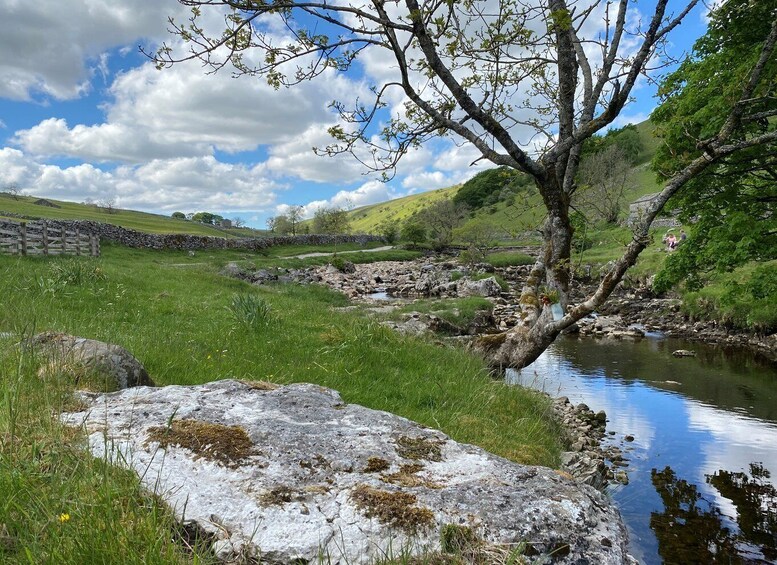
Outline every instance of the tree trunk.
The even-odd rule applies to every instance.
[[[541,254],[525,282],[519,300],[520,312],[518,325],[506,333],[482,337],[477,346],[496,366],[521,368],[533,362],[555,339],[563,328],[555,324],[551,308],[554,303],[559,303],[564,312],[569,302],[570,268],[572,229],[569,218],[569,199],[560,187],[555,175],[548,175],[548,180],[539,187],[550,213],[542,228],[544,244]]]

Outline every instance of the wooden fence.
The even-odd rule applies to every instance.
[[[84,233],[77,229],[69,230],[64,227],[49,226],[46,222],[3,222],[0,226],[0,253],[7,253],[25,255],[57,255],[100,256],[100,245],[98,236]]]

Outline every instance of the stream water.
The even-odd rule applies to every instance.
[[[583,402],[595,411],[606,410],[608,441],[621,446],[628,460],[629,485],[608,486],[608,493],[619,507],[630,534],[631,553],[644,564],[777,563],[777,477],[770,475],[777,472],[777,369],[745,353],[726,352],[717,348],[654,335],[637,342],[560,339],[532,365],[519,372],[508,371],[507,381],[543,390],[554,396],[567,396],[575,404]],[[697,358],[675,358],[670,354],[679,348],[697,351]]]

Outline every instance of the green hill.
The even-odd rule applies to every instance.
[[[114,208],[110,212],[94,205],[38,198],[33,196],[16,196],[0,192],[0,218],[18,219],[18,215],[33,219],[72,220],[87,220],[117,225],[125,228],[152,233],[178,233],[222,237],[252,236],[259,233],[255,231],[243,228],[223,230],[214,226],[150,213]],[[46,202],[41,204],[35,202]]]
[[[471,212],[468,223],[487,223],[504,232],[505,236],[516,236],[539,225],[546,213],[539,195],[532,191],[518,193],[517,198],[509,201],[499,201],[485,205]],[[348,213],[353,232],[376,233],[381,222],[396,221],[401,223],[430,204],[443,198],[453,198],[462,185],[453,186],[354,209]],[[631,182],[621,207],[623,218],[628,212],[628,204],[640,197],[661,190],[655,179],[655,174],[650,170],[649,163],[660,141],[653,134],[650,122],[646,121],[635,126],[641,146],[632,169]]]

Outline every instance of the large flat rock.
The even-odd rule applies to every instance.
[[[546,468],[519,465],[392,414],[345,403],[336,391],[309,384],[276,387],[225,380],[198,386],[140,387],[107,394],[84,393],[88,410],[62,415],[68,425],[85,425],[92,455],[134,468],[147,488],[161,496],[180,517],[196,521],[220,540],[214,544],[219,555],[252,554],[269,563],[316,563],[325,555],[331,563],[363,563],[405,550],[420,553],[440,550],[441,534],[497,545],[529,542],[529,554],[553,554],[554,563],[620,564],[628,561],[625,530],[618,512],[603,494]]]

